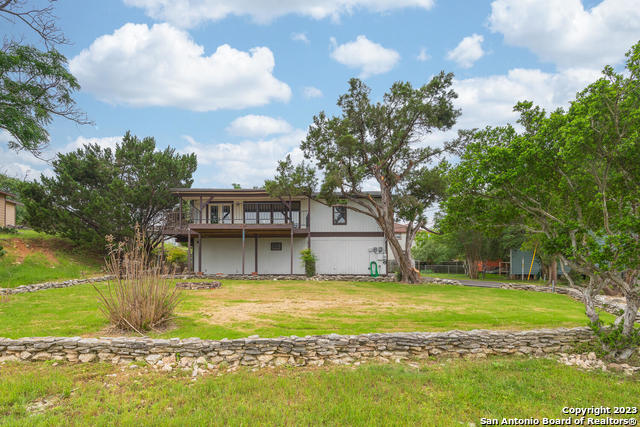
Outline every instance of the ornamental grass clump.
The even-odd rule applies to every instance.
[[[143,232],[136,228],[135,237],[127,242],[121,242],[115,243],[112,236],[107,236],[108,255],[106,261],[106,271],[114,278],[109,280],[106,289],[102,290],[94,285],[100,297],[101,304],[100,308],[114,328],[127,331],[134,331],[140,334],[166,325],[174,316],[175,309],[180,300],[180,291],[171,283],[166,270],[158,261],[150,256],[146,247],[147,243]]]

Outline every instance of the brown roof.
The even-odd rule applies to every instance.
[[[0,194],[11,197],[15,197],[17,196],[11,193],[0,190]]]
[[[407,225],[405,224],[394,223],[394,233],[402,234],[407,232]],[[422,227],[422,229],[429,233],[436,234],[440,234],[426,227]]]

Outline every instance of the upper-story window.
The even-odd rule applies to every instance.
[[[333,206],[333,225],[346,225],[347,223],[347,207],[345,206]]]

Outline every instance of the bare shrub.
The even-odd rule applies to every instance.
[[[141,333],[163,326],[173,318],[175,309],[181,298],[180,291],[172,284],[167,272],[154,258],[150,257],[146,249],[146,240],[143,232],[136,228],[135,236],[131,241],[115,243],[112,236],[107,236],[109,253],[106,259],[106,272],[114,278],[108,281],[106,291],[94,286],[100,297],[101,303],[101,310],[109,320],[113,327],[123,330],[132,330]]]

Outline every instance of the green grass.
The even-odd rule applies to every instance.
[[[545,280],[529,280],[511,279],[503,275],[495,274],[484,274],[484,279],[481,273],[478,278],[473,280],[483,281],[505,282],[516,283],[539,284],[546,284]],[[472,280],[466,274],[450,273],[429,273],[421,272],[421,276],[426,277],[433,277],[446,279],[461,280]]]
[[[456,329],[531,329],[535,328],[584,326],[587,321],[582,304],[562,295],[498,289],[428,285],[418,286],[393,283],[270,281],[245,281],[226,280],[220,289],[208,291],[186,291],[178,309],[174,328],[150,336],[215,339],[236,338],[257,334],[264,337],[296,335],[301,336],[333,333],[348,334],[401,331],[440,331]],[[15,338],[29,336],[105,336],[106,321],[100,312],[97,294],[90,284],[71,287],[10,296],[8,301],[0,302],[0,336]],[[611,320],[610,316],[603,312],[603,320]]]
[[[173,425],[355,425],[359,426],[384,425],[465,426],[472,422],[479,426],[481,417],[490,418],[564,418],[562,407],[615,406],[638,406],[640,380],[611,373],[586,372],[559,364],[552,360],[496,357],[483,360],[448,360],[419,363],[416,368],[402,364],[386,365],[367,364],[357,367],[337,367],[314,369],[295,368],[227,373],[220,376],[207,376],[191,382],[187,372],[157,373],[144,368],[132,370],[101,364],[67,365],[52,367],[49,363],[7,364],[0,368],[0,423],[11,426],[34,425]],[[54,403],[38,413],[28,409],[43,399]]]
[[[97,255],[76,252],[70,240],[60,238],[31,230],[20,230],[18,234],[0,234],[0,245],[4,247],[6,255],[0,258],[0,287],[8,288],[49,281],[86,277],[100,273],[101,261]]]

